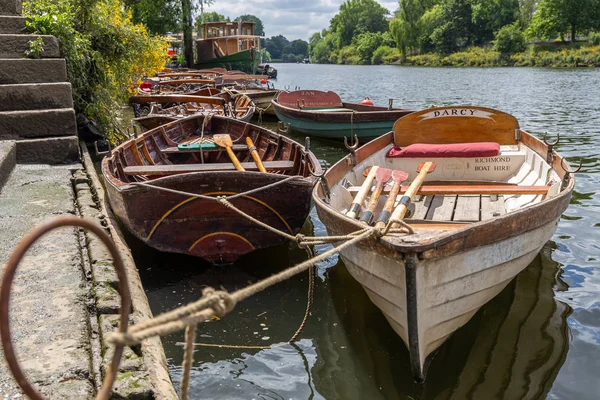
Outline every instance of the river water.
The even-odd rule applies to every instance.
[[[348,66],[276,64],[279,73],[276,88],[334,90],[346,101],[359,101],[368,95],[377,105],[387,105],[388,98],[394,98],[395,106],[418,109],[430,106],[468,104],[497,108],[517,116],[522,128],[537,135],[562,135],[557,149],[575,165],[581,159],[585,165],[577,176],[574,196],[553,237],[532,264],[441,347],[430,368],[425,384],[412,382],[407,349],[335,255],[318,266],[312,314],[298,342],[290,346],[285,344],[299,326],[306,308],[308,276],[297,276],[238,305],[231,315],[199,325],[196,342],[240,347],[196,347],[190,398],[219,399],[596,399],[600,398],[600,222],[598,216],[600,201],[600,165],[597,154],[600,147],[600,70],[580,70],[444,68],[419,68],[388,66]],[[195,258],[159,253],[133,241],[132,246],[153,312],[157,314],[199,298],[205,285],[232,291],[307,259],[305,252],[286,245],[252,254],[230,267],[212,267]],[[178,386],[181,372],[183,332],[163,338],[172,377]],[[312,140],[312,150],[324,165],[330,165],[347,153],[341,143]],[[322,235],[326,232],[313,209],[303,233]],[[316,248],[321,253],[327,246]]]

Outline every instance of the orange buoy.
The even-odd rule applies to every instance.
[[[267,80],[265,79],[263,79],[259,82],[263,85],[267,84]]]
[[[367,96],[360,102],[360,104],[370,106],[374,106],[374,104],[372,100]]]

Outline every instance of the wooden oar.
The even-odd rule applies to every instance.
[[[264,172],[265,173],[267,172],[262,162],[255,146],[251,138],[250,137],[246,137],[246,142],[249,150],[260,172]]]
[[[346,215],[354,220],[358,214],[361,208],[361,205],[367,194],[370,191],[371,185],[376,176],[378,166],[373,166],[370,170],[358,193],[356,195]]]
[[[233,144],[230,135],[226,134],[217,134],[213,136],[214,142],[218,145],[225,148],[231,160],[235,167],[239,171],[246,171],[244,169],[235,155],[232,149]]]
[[[379,216],[378,221],[375,226],[378,228],[384,228],[386,225],[392,213],[396,198],[400,190],[402,182],[403,182],[407,179],[409,175],[407,172],[399,170],[394,170],[392,174],[393,184],[385,204]]]
[[[399,204],[394,211],[390,219],[392,221],[398,221],[403,219],[407,212],[410,204],[414,196],[417,192],[421,186],[427,174],[435,169],[437,163],[433,162],[426,162],[418,166],[417,170],[419,173],[415,179],[410,185],[408,189],[401,199]]]
[[[378,203],[380,195],[385,184],[391,177],[393,171],[387,168],[379,167],[376,172],[376,181],[377,183],[369,200],[366,210],[362,213],[360,217],[360,221],[368,225],[371,223],[373,217],[373,213]]]

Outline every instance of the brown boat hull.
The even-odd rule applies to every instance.
[[[214,264],[227,264],[252,251],[285,243],[287,239],[263,228],[214,200],[207,200],[134,185],[119,190],[108,183],[108,193],[114,211],[133,234],[150,246],[161,251],[187,254],[200,257]],[[309,213],[312,181],[300,178],[272,188],[231,200],[234,206],[262,222],[290,234],[296,234],[302,227]],[[281,175],[234,171],[236,172],[213,172],[181,174],[158,179],[151,183],[170,189],[209,196],[228,196],[265,186],[286,178]]]

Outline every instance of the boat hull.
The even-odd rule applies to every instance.
[[[232,54],[221,57],[209,59],[210,60],[198,60],[194,67],[197,69],[220,67],[226,68],[230,70],[241,70],[250,73],[256,73],[260,59],[257,49],[248,49],[250,50],[245,50]]]
[[[480,308],[502,291],[515,276],[530,264],[555,231],[558,219],[525,234],[449,257],[426,260],[415,260],[414,265],[393,257],[384,257],[368,248],[357,246],[342,250],[340,254],[350,274],[360,283],[371,300],[382,312],[392,327],[405,343],[419,356],[411,362],[414,375],[421,379],[425,378],[428,365],[439,346],[455,331],[467,323]],[[337,235],[343,232],[330,231],[329,235]]]
[[[355,110],[329,112],[316,109],[294,109],[282,105],[273,99],[272,107],[277,117],[283,122],[290,125],[292,129],[311,136],[330,139],[341,139],[354,134],[360,138],[372,138],[380,136],[392,130],[395,121],[413,111],[406,110],[388,110],[382,107],[373,107],[344,103],[345,107],[351,107]],[[374,111],[369,111],[370,107]]]
[[[173,193],[135,185],[118,188],[107,182],[107,192],[114,212],[134,235],[150,246],[161,251],[187,254],[200,257],[214,264],[227,264],[252,251],[277,245],[286,242],[286,238],[264,229],[230,209],[213,200],[200,199],[192,196]],[[233,205],[260,221],[289,234],[295,234],[302,228],[310,209],[311,180],[299,178],[274,187],[232,200]],[[231,172],[214,172],[181,174],[153,180],[153,184],[170,189],[213,197],[234,195],[271,184],[286,178],[282,175],[235,171]]]

